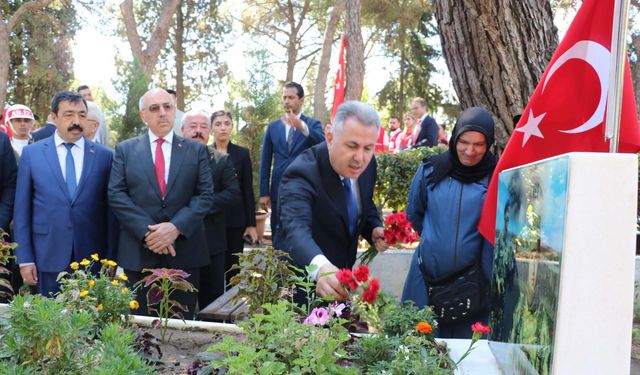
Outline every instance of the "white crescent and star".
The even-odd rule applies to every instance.
[[[541,95],[544,91],[548,82],[556,71],[565,63],[572,59],[576,59],[583,60],[593,68],[598,77],[601,91],[597,107],[588,120],[576,127],[565,130],[559,130],[560,132],[573,134],[585,132],[599,125],[603,122],[606,108],[606,100],[608,89],[608,78],[610,58],[610,52],[602,45],[593,41],[583,40],[575,44],[561,55],[552,65],[548,70],[544,80]],[[539,126],[546,113],[535,116],[531,107],[529,113],[527,122],[522,126],[514,130],[525,133],[524,134],[522,147],[526,144],[532,135],[543,138]]]

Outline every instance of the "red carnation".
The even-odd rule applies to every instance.
[[[373,291],[377,294],[379,292],[380,288],[380,284],[378,279],[374,278],[369,282],[368,289],[369,289]]]
[[[355,269],[353,273],[353,275],[358,282],[365,282],[368,280],[369,276],[369,270],[368,266],[364,265],[361,265]]]
[[[354,280],[352,271],[349,269],[340,269],[336,275],[336,277],[340,283],[349,287],[350,289],[355,290],[359,287],[356,281]]]
[[[371,289],[368,288],[363,290],[362,297],[363,302],[369,303],[370,304],[374,304],[377,297],[377,292]]]
[[[480,322],[477,322],[471,326],[473,332],[475,332],[479,333],[483,335],[489,334],[491,329],[490,328],[489,326],[484,325]]]

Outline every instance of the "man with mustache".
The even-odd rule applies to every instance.
[[[109,203],[121,225],[119,241],[118,263],[124,270],[131,286],[145,277],[142,270],[146,268],[167,268],[180,269],[190,274],[187,280],[199,289],[200,268],[210,263],[203,220],[210,211],[213,201],[213,186],[206,147],[176,135],[173,131],[176,109],[175,102],[169,93],[163,89],[155,88],[146,92],[139,101],[140,117],[149,128],[143,135],[129,139],[116,145],[113,165],[109,182]],[[198,294],[178,290],[171,297],[187,308],[185,318],[192,319]],[[148,288],[141,287],[136,290],[140,308],[136,313],[148,316],[146,295]]]
[[[210,264],[200,269],[201,276],[198,300],[200,308],[204,308],[224,293],[225,267],[225,252],[227,245],[225,211],[239,204],[241,195],[238,180],[235,169],[231,160],[227,154],[217,150],[213,144],[207,147],[209,155],[209,164],[213,181],[214,195],[214,203],[204,220],[210,260]],[[185,138],[206,145],[208,141],[211,128],[211,119],[204,111],[192,110],[185,113],[182,119],[181,131]]]
[[[78,262],[96,252],[102,257],[113,257],[115,238],[110,224],[107,200],[107,185],[111,168],[112,154],[109,150],[83,137],[87,110],[86,102],[79,94],[71,92],[59,92],[52,98],[51,117],[56,126],[55,134],[41,141],[24,147],[19,163],[15,201],[14,224],[15,241],[20,244],[15,252],[24,283],[37,287],[39,293],[46,296],[57,293],[60,289],[56,278],[61,271],[70,271],[69,263]]]
[[[304,102],[304,88],[296,82],[286,82],[283,89],[283,102],[285,113],[281,118],[270,123],[267,128],[263,140],[260,167],[260,195],[259,202],[263,210],[271,210],[271,227],[273,242],[277,242],[277,230],[279,215],[278,204],[278,193],[281,177],[288,166],[300,153],[312,146],[325,141],[321,122],[317,120],[300,113]]]
[[[382,222],[372,198],[376,175],[376,164],[373,156],[380,126],[379,116],[371,106],[355,101],[344,102],[338,109],[332,125],[328,125],[325,131],[326,141],[303,152],[287,169],[282,179],[279,199],[281,218],[277,247],[290,253],[297,266],[301,268],[310,265],[317,266],[310,276],[316,280],[316,294],[323,297],[333,296],[339,300],[349,299],[349,294],[335,276],[339,268],[351,268],[355,263],[358,239],[361,235],[379,251],[384,251],[388,246],[384,240]]]

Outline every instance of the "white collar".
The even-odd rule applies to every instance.
[[[165,142],[171,145],[174,137],[174,131],[170,129],[170,132],[166,134],[163,138]],[[156,136],[149,128],[148,132],[150,143],[152,144],[160,137]]]
[[[57,147],[64,143],[68,143],[59,136],[57,129],[54,133],[54,143],[56,147]],[[75,146],[78,146],[81,150],[84,149],[85,141],[84,136],[78,140],[74,142]]]

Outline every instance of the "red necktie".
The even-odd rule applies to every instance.
[[[164,141],[164,138],[158,138],[156,142],[155,161],[155,171],[157,179],[158,184],[162,198],[164,198],[166,193],[165,172],[165,163],[163,151],[161,146]]]

